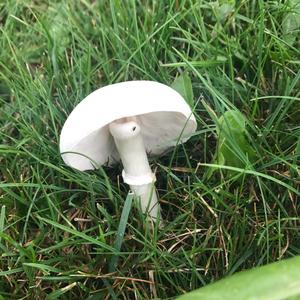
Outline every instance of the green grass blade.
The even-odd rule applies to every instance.
[[[2,205],[0,213],[0,232],[1,234],[4,230],[5,220],[5,213],[6,209],[5,205]],[[0,237],[0,244],[1,242],[1,235]]]
[[[128,221],[128,219],[132,204],[132,202],[134,195],[131,193],[129,193],[126,198],[119,223],[115,242],[114,243],[114,247],[117,252],[120,252],[122,243],[124,238],[125,231]],[[109,272],[114,272],[116,268],[118,262],[119,256],[117,255],[113,255],[109,263]]]
[[[113,253],[117,253],[116,252],[115,248],[112,247],[94,238],[93,238],[82,232],[80,232],[74,229],[72,229],[66,226],[53,221],[39,216],[38,218],[42,221],[53,226],[62,230],[70,233],[77,237],[78,237],[86,241],[95,245],[100,246],[100,248],[102,248]]]
[[[76,287],[77,283],[78,282],[74,282],[70,284],[49,294],[48,296],[47,294],[46,300],[52,300],[61,299],[62,294],[63,295],[75,287]]]

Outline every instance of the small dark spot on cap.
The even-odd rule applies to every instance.
[[[135,131],[136,130],[136,126],[135,125],[132,129],[132,131]]]

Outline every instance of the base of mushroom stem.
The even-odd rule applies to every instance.
[[[156,222],[159,218],[161,223],[162,221],[161,216],[160,207],[157,196],[157,192],[153,183],[149,183],[151,184],[139,185],[130,185],[131,190],[133,191],[134,195],[140,199],[140,203],[141,207],[143,213],[147,214],[152,220]]]

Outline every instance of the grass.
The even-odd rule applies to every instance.
[[[286,25],[294,13],[299,15],[299,8],[292,6],[298,1],[226,1],[212,2],[207,0],[131,1],[48,1],[7,1],[0,3],[0,253],[0,299],[169,299],[244,269],[300,254],[300,170],[300,72],[299,27]],[[192,80],[196,104],[194,108],[199,125],[196,133],[188,142],[151,163],[157,174],[157,183],[166,227],[160,228],[146,223],[136,204],[127,197],[128,188],[120,178],[121,167],[100,169],[92,172],[80,172],[69,168],[62,161],[58,147],[59,135],[64,121],[77,103],[96,88],[115,82],[137,79],[155,80],[170,85],[176,76],[184,71],[188,72]],[[216,119],[229,109],[238,109],[247,117],[247,137],[257,156],[255,161],[244,168],[213,164],[217,142]],[[129,222],[120,221],[122,213]],[[232,150],[240,151],[233,141]],[[224,2],[230,9],[226,15]],[[231,175],[225,170],[234,169]]]

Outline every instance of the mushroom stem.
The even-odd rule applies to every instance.
[[[140,202],[143,213],[149,214],[151,218],[155,220],[160,212],[156,189],[154,184],[156,180],[155,176],[151,170],[148,160],[143,140],[141,133],[141,129],[137,122],[135,122],[133,118],[128,119],[116,120],[109,125],[110,132],[113,137],[123,165],[124,169],[122,173],[123,179],[125,183],[129,184],[131,189],[138,198],[140,198]]]

